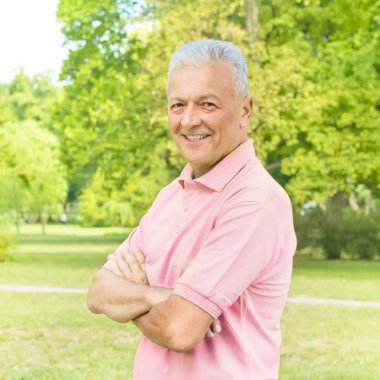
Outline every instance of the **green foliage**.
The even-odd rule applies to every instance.
[[[59,212],[65,199],[67,186],[65,178],[65,170],[60,161],[60,152],[57,138],[51,133],[39,127],[35,122],[28,121],[0,126],[0,215],[10,216],[18,224],[20,217],[28,215],[36,215],[41,220],[46,220],[48,216]]]
[[[60,161],[60,156],[58,140],[50,131],[54,129],[51,123],[50,113],[52,105],[59,97],[59,90],[53,86],[49,78],[43,75],[29,77],[21,70],[10,83],[1,85],[0,90],[0,221],[4,224],[14,223],[19,224],[22,219],[33,216],[45,222],[47,218],[60,210],[66,194],[65,170]]]
[[[338,259],[344,256],[353,259],[366,259],[368,260],[380,258],[380,244],[379,211],[373,211],[367,215],[360,210],[354,211],[351,207],[332,204],[330,203],[326,210],[323,210],[319,207],[313,207],[303,211],[302,215],[298,213],[295,216],[295,222],[299,251],[308,247],[313,249],[322,248],[326,258],[331,259]]]
[[[100,170],[96,173],[90,186],[86,188],[80,197],[80,211],[79,220],[83,226],[128,226],[132,227],[136,225],[149,207],[152,201],[162,187],[166,185],[170,180],[165,169],[165,157],[159,159],[155,159],[151,164],[155,170],[146,176],[142,175],[141,169],[131,173],[127,181],[120,187],[116,188],[106,183],[106,178]],[[160,148],[154,156],[160,157]]]
[[[379,89],[379,66],[380,36],[377,15],[380,7],[375,0],[304,1],[276,0],[259,2],[260,40],[252,45],[245,29],[244,1],[240,0],[228,1],[151,1],[141,2],[111,0],[95,2],[61,0],[58,13],[70,52],[61,74],[67,82],[64,101],[56,107],[54,120],[62,143],[70,184],[70,200],[81,199],[82,221],[87,224],[130,223],[145,211],[158,191],[157,170],[157,161],[161,160],[160,177],[170,180],[177,176],[184,163],[170,141],[166,125],[166,73],[170,57],[178,46],[193,39],[212,38],[228,40],[240,46],[247,57],[250,83],[255,105],[250,135],[255,141],[258,154],[276,179],[287,188],[297,208],[310,201],[322,204],[339,192],[352,194],[359,184],[364,184],[376,198],[379,191],[380,176]],[[136,189],[135,181],[140,182],[143,196],[133,194],[132,189]],[[96,193],[90,194],[95,187]]]
[[[379,221],[379,212],[366,215],[363,213],[356,213],[351,209],[346,209],[345,214],[342,221],[342,225],[341,229],[343,237],[344,247],[344,251],[352,258],[357,258],[370,260],[374,258],[380,258],[380,229],[378,221]]]
[[[14,123],[27,120],[33,120],[37,122],[44,128],[51,129],[50,120],[50,110],[52,105],[59,97],[60,90],[53,86],[49,77],[42,75],[37,75],[33,77],[29,77],[21,70],[9,84],[2,85],[0,92],[0,125],[7,123]]]
[[[11,256],[13,245],[13,240],[11,235],[8,231],[2,230],[0,230],[0,262],[2,262],[8,260]]]

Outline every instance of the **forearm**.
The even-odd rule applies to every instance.
[[[182,312],[188,312],[177,302],[178,296],[174,295],[164,302],[158,304],[151,308],[149,312],[134,319],[133,322],[146,337],[153,342],[159,345],[178,352],[186,352],[194,347],[204,338],[208,328],[213,320],[211,317],[205,321],[197,318],[184,318],[180,317]]]
[[[171,293],[169,289],[151,287],[148,285],[139,285],[132,283],[125,279],[105,269],[101,269],[96,275],[88,292],[87,301],[88,307],[93,313],[106,315],[111,319],[118,322],[127,322],[141,315],[146,313],[156,304],[165,300]]]
[[[171,335],[169,331],[169,326],[165,322],[165,315],[162,314],[159,305],[150,309],[150,311],[136,318],[132,321],[139,329],[143,334],[143,335],[151,341],[163,347],[180,351],[180,349],[175,349],[173,346],[173,340]]]

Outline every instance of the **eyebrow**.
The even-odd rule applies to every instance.
[[[205,94],[207,95],[202,95],[199,99],[199,100],[214,99],[220,102],[221,100],[217,95],[213,94]]]
[[[221,102],[221,99],[216,95],[211,93],[209,94],[205,94],[196,99],[199,101],[200,101],[208,99],[214,99],[220,102]],[[176,101],[183,102],[183,99],[179,97],[172,97],[169,99],[169,103]]]
[[[177,101],[182,102],[183,100],[181,98],[177,97],[173,97],[169,98],[169,103],[174,102],[172,101]]]

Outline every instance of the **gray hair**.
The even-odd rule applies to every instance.
[[[199,40],[188,43],[182,46],[176,50],[171,59],[168,72],[168,82],[171,75],[175,70],[185,66],[197,66],[204,63],[221,61],[229,64],[231,71],[235,88],[235,94],[239,97],[243,98],[248,95],[247,65],[243,53],[240,48],[233,44],[232,43],[219,40],[208,39],[206,40]]]

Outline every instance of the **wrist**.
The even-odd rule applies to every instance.
[[[147,297],[147,301],[150,308],[151,308],[160,303],[165,301],[169,298],[173,291],[173,289],[169,288],[150,286],[148,291],[146,295]]]

